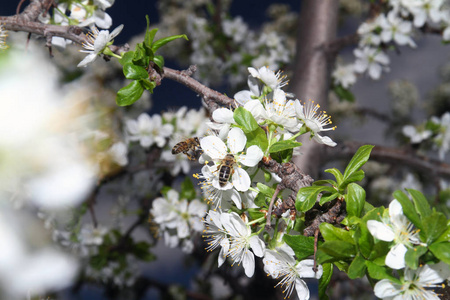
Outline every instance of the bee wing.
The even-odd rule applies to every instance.
[[[208,136],[201,139],[200,142],[201,147],[206,154],[214,160],[218,160],[224,158],[228,152],[225,143],[219,138],[215,136]]]

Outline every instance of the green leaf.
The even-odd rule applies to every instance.
[[[283,140],[275,143],[270,147],[269,152],[270,153],[282,151],[295,148],[302,145],[302,143],[290,140]]]
[[[422,193],[416,190],[412,189],[405,189],[409,192],[413,199],[414,204],[418,213],[423,217],[421,218],[429,216],[432,212],[428,201]]]
[[[434,211],[432,214],[427,217],[423,218],[423,230],[426,237],[426,243],[429,244],[433,243],[439,237],[444,233],[447,228],[447,219],[443,213]]]
[[[394,198],[398,200],[402,206],[403,212],[406,217],[419,229],[423,229],[422,223],[418,215],[415,210],[414,206],[406,194],[399,190],[398,190],[393,193]]]
[[[357,255],[350,265],[348,271],[348,275],[350,279],[362,278],[365,274],[366,273],[367,267],[365,263],[365,259],[359,255]]]
[[[353,102],[355,101],[355,97],[352,92],[348,89],[345,88],[341,85],[337,85],[334,87],[334,91],[340,100],[344,100],[349,102]]]
[[[450,264],[450,242],[442,242],[440,243],[435,243],[429,246],[430,251],[440,260],[446,263],[446,264]]]
[[[153,93],[153,89],[156,87],[156,83],[153,81],[148,80],[150,79],[144,79],[139,81],[145,89],[151,91],[149,92]]]
[[[264,194],[260,193],[257,193],[259,194],[255,197],[254,201],[255,205],[256,205],[261,208],[263,207],[267,207],[266,196]]]
[[[181,184],[181,190],[180,199],[185,199],[190,200],[195,199],[197,195],[195,187],[192,181],[189,176],[186,176],[184,180]]]
[[[326,194],[321,196],[321,198],[319,202],[320,205],[324,205],[322,204],[332,201],[337,198],[337,197],[341,195],[339,192],[335,191],[334,193],[330,194]]]
[[[253,116],[249,111],[242,107],[237,107],[235,110],[233,115],[234,119],[238,125],[240,125],[242,130],[246,133],[252,132],[254,131],[258,128],[260,128],[258,124]]]
[[[368,220],[373,219],[377,219],[378,215],[382,213],[383,209],[382,206],[372,210],[367,213],[362,219],[362,221],[357,228],[355,233],[355,237],[357,241],[359,250],[365,258],[369,258],[373,248],[374,242],[373,236],[370,233],[368,229],[366,224]]]
[[[344,241],[338,240],[333,240],[329,241],[325,241],[320,247],[321,250],[327,254],[333,257],[341,259],[345,259],[354,257],[356,254],[355,246],[352,244]]]
[[[327,202],[334,200],[336,197],[340,195],[336,190],[335,188],[327,186],[322,186],[321,192],[328,193],[330,194],[325,196],[322,195],[321,199],[319,200],[319,204],[322,205]]]
[[[344,189],[348,186],[347,185],[353,182],[362,181],[360,180],[364,179],[365,175],[364,171],[360,169],[352,174],[342,182],[339,186],[339,188],[343,190]]]
[[[345,181],[356,172],[368,161],[371,151],[374,146],[372,145],[364,145],[359,148],[347,166],[344,173],[343,177],[343,181]]]
[[[266,134],[262,128],[258,127],[257,129],[251,132],[247,133],[246,132],[247,141],[247,145],[246,143],[247,148],[253,145],[260,147],[263,152],[267,149],[268,145],[267,137]]]
[[[141,96],[144,90],[142,86],[139,82],[134,80],[130,84],[123,88],[119,90],[116,97],[116,101],[117,105],[122,106],[127,106],[132,104],[138,100]]]
[[[322,265],[323,271],[322,277],[319,280],[319,299],[322,300],[327,300],[329,299],[327,295],[326,296],[326,291],[329,283],[331,280],[333,272],[333,264],[329,263],[327,263]]]
[[[326,169],[325,172],[330,173],[335,176],[337,182],[337,186],[339,186],[343,181],[343,176],[341,172],[337,169],[335,168],[331,168],[333,169]]]
[[[165,62],[163,56],[159,55],[155,55],[153,59],[153,60],[158,67],[162,70],[164,66]]]
[[[171,36],[157,40],[158,41],[153,42],[151,49],[155,52],[161,47],[172,41],[176,39],[183,38],[188,41],[188,39],[186,35],[184,34],[180,35],[177,35]]]
[[[128,63],[123,66],[123,72],[126,78],[129,79],[136,80],[145,79],[149,77],[148,73],[144,67],[135,65],[131,63]]]
[[[362,211],[364,207],[366,194],[364,189],[360,186],[358,184],[352,183],[348,185],[348,192],[346,197],[345,198],[346,205],[346,209],[348,217],[354,216],[359,217],[361,216]]]
[[[150,25],[150,21],[148,15],[146,15],[146,31],[145,35],[144,42],[147,47],[151,47],[152,44],[155,36],[158,30],[157,28],[154,29],[150,31],[149,29]]]
[[[326,241],[338,240],[347,242],[351,244],[355,244],[355,242],[353,236],[353,232],[345,230],[345,229],[338,228],[334,226],[331,224],[325,222],[320,224],[319,229],[320,227],[320,232],[325,240]]]
[[[124,65],[128,63],[132,63],[133,58],[135,54],[134,51],[129,51],[127,52],[122,54],[122,57],[119,61],[121,65]]]
[[[333,180],[329,179],[327,180],[318,180],[313,182],[313,186],[314,184],[315,186],[328,184],[334,187],[336,187],[339,185]]]
[[[282,239],[292,248],[295,253],[297,260],[301,260],[306,258],[314,254],[314,237],[308,237],[301,235],[289,235],[285,234]]]
[[[300,188],[296,198],[296,204],[295,202],[296,209],[300,211],[305,212],[311,209],[314,205],[317,199],[318,195],[322,190],[325,187],[319,186],[309,186],[311,187],[306,187]]]
[[[289,149],[289,150],[280,151],[280,152],[271,153],[270,157],[280,163],[286,163],[290,162],[291,159],[293,154],[293,149]]]
[[[450,227],[446,226],[447,227],[446,229],[441,235],[435,242],[437,242],[450,241]]]
[[[388,279],[396,283],[401,284],[400,280],[394,277],[390,271],[385,267],[379,266],[372,262],[366,260],[366,264],[368,268],[368,272],[370,276],[371,277],[378,280],[384,279]]]
[[[132,60],[132,63],[136,65],[138,65],[144,67],[144,68],[148,66],[151,59],[152,60],[153,59],[153,55],[149,55],[148,50],[144,49],[144,46],[141,44],[137,44],[134,52],[134,56]]]
[[[405,255],[405,261],[407,266],[412,269],[417,269],[419,265],[419,259],[422,255],[426,253],[428,249],[426,247],[420,246],[416,246],[418,247],[410,248],[408,249]]]
[[[258,182],[257,185],[257,187],[260,192],[261,193],[270,198],[272,197],[275,191],[276,190],[268,186]]]
[[[252,220],[258,219],[264,216],[265,216],[266,213],[265,212],[261,212],[261,209],[259,208],[249,208],[247,210]]]

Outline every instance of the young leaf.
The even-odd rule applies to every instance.
[[[427,217],[423,218],[423,230],[425,234],[427,244],[431,244],[432,243],[440,236],[444,233],[447,228],[447,219],[443,213],[438,212],[434,211],[432,214]]]
[[[261,148],[262,152],[266,150],[268,146],[267,136],[263,129],[262,128],[258,126],[259,127],[255,130],[251,132],[246,133],[247,141],[247,142],[246,146],[249,147],[253,145],[256,145]]]
[[[430,251],[439,259],[447,264],[450,264],[450,243],[448,242],[442,242],[440,243],[435,243],[429,246]]]
[[[293,250],[298,260],[301,260],[306,258],[309,256],[314,254],[314,237],[306,237],[302,235],[290,235],[284,234],[283,239]]]
[[[171,36],[157,40],[158,41],[153,42],[151,49],[155,52],[161,47],[172,41],[176,39],[183,38],[188,41],[188,39],[186,35],[184,34],[180,35],[177,35]]]
[[[335,176],[336,180],[338,186],[340,186],[343,181],[343,176],[341,172],[337,169],[335,168],[331,168],[333,169],[326,169],[325,172],[330,173]]]
[[[419,265],[419,259],[422,255],[426,253],[428,249],[426,247],[420,246],[416,246],[418,247],[410,248],[408,249],[405,255],[405,261],[407,266],[412,269],[417,269]]]
[[[364,207],[365,199],[366,194],[364,189],[360,186],[358,184],[352,183],[348,185],[348,192],[346,198],[345,196],[346,208],[348,217],[354,216],[359,217],[361,216],[361,213]]]
[[[338,240],[347,242],[351,244],[355,244],[355,242],[353,236],[353,232],[349,231],[339,228],[336,227],[331,224],[325,222],[320,224],[319,229],[320,227],[320,232],[325,240],[325,241]]]
[[[141,96],[144,90],[142,86],[139,82],[134,80],[130,84],[123,88],[119,90],[116,97],[116,101],[117,105],[122,106],[127,106],[132,104],[138,100]]]
[[[409,192],[413,199],[414,204],[418,213],[423,217],[421,218],[429,216],[432,212],[428,201],[422,193],[416,190],[412,189],[407,189],[408,193]]]
[[[447,227],[446,229],[439,237],[435,242],[439,242],[448,241],[450,240],[450,229],[449,225],[445,226]]]
[[[423,229],[422,223],[418,215],[415,210],[414,206],[406,194],[399,190],[398,190],[393,193],[394,198],[398,200],[402,206],[403,212],[406,217],[419,229]]]
[[[270,153],[282,151],[295,148],[302,145],[302,143],[290,140],[283,140],[275,143],[270,147],[269,152]]]
[[[276,190],[268,186],[261,183],[257,183],[257,187],[260,192],[261,193],[268,197],[272,197],[275,191]]]
[[[246,133],[252,132],[256,130],[258,128],[260,128],[258,124],[251,113],[249,111],[242,107],[237,107],[234,112],[233,117],[237,124],[240,125],[242,130]]]
[[[119,63],[122,65],[124,65],[128,63],[132,63],[133,58],[135,54],[135,52],[133,51],[129,51],[123,54],[121,59],[119,59]]]
[[[296,209],[300,211],[305,212],[311,209],[314,205],[317,199],[318,195],[322,190],[325,187],[319,186],[309,186],[311,187],[306,187],[300,188],[296,198],[296,204],[295,202]]]
[[[365,274],[366,273],[367,267],[365,263],[365,259],[359,255],[357,255],[350,265],[348,271],[348,275],[350,279],[362,278]]]
[[[394,277],[390,271],[385,267],[379,266],[372,262],[366,260],[366,264],[368,268],[368,272],[370,276],[371,277],[378,280],[384,279],[388,279],[396,283],[401,284],[400,280]]]
[[[161,69],[163,69],[165,62],[163,56],[159,55],[155,55],[153,59],[153,60],[157,66]]]
[[[131,63],[128,63],[123,66],[123,72],[124,74],[127,79],[136,80],[144,79],[149,77],[148,73],[144,67],[135,65]]]
[[[327,254],[333,257],[340,259],[345,259],[353,257],[357,254],[356,253],[355,245],[352,244],[341,240],[333,240],[329,241],[325,241],[320,247],[321,250]]]
[[[329,263],[327,263],[322,265],[323,271],[322,277],[319,280],[319,299],[322,300],[327,300],[329,299],[326,293],[327,288],[332,276],[333,272],[333,264]]]
[[[343,181],[339,186],[340,189],[343,190],[347,187],[349,183],[360,181],[365,178],[365,173],[364,171],[360,169],[352,174]]]
[[[374,146],[372,145],[365,145],[360,147],[352,158],[345,170],[343,177],[344,181],[352,175],[357,171],[368,161],[371,151]]]

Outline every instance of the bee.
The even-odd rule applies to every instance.
[[[198,159],[203,152],[200,146],[200,142],[198,137],[192,137],[194,138],[189,138],[179,142],[172,149],[172,154],[175,155],[181,153],[185,154],[190,160],[194,160]]]
[[[223,159],[218,167],[219,175],[219,186],[224,187],[234,172],[233,166],[236,162],[235,158],[233,154],[227,154]]]

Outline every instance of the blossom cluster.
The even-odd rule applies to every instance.
[[[446,154],[450,149],[450,113],[446,112],[440,117],[432,116],[426,123],[420,124],[416,126],[410,125],[405,125],[402,130],[404,136],[408,138],[411,144],[421,144],[426,142],[430,142],[434,148],[438,150],[439,159],[443,160]]]
[[[180,195],[177,191],[170,189],[165,193],[164,197],[160,197],[153,200],[152,207],[150,213],[152,216],[152,221],[158,225],[159,235],[164,237],[164,240],[167,246],[172,248],[181,245],[183,250],[187,253],[191,253],[194,247],[192,239],[195,233],[196,232],[203,232],[203,226],[202,219],[206,213],[207,206],[198,199],[186,200],[188,199],[180,199]]]
[[[403,0],[388,0],[389,11],[385,13],[383,12],[360,25],[357,31],[360,39],[358,47],[353,51],[356,58],[355,62],[347,65],[337,65],[336,69],[333,74],[335,84],[347,88],[356,82],[356,74],[366,74],[373,79],[380,79],[382,72],[388,72],[390,60],[385,49],[391,44],[398,46],[409,46],[415,49],[416,45],[413,39],[416,30],[428,25],[443,28],[442,33],[442,37],[444,41],[450,41],[450,11],[443,0],[419,0],[415,1]]]
[[[112,24],[112,18],[104,11],[113,5],[115,0],[96,0],[92,1],[86,0],[69,0],[58,4],[53,10],[53,15],[45,14],[41,14],[39,18],[41,22],[51,24],[67,26],[68,25],[76,25],[82,27],[87,27],[95,25],[101,28],[106,29],[110,28]],[[52,45],[65,48],[67,44],[71,44],[71,41],[60,37],[52,37]]]

